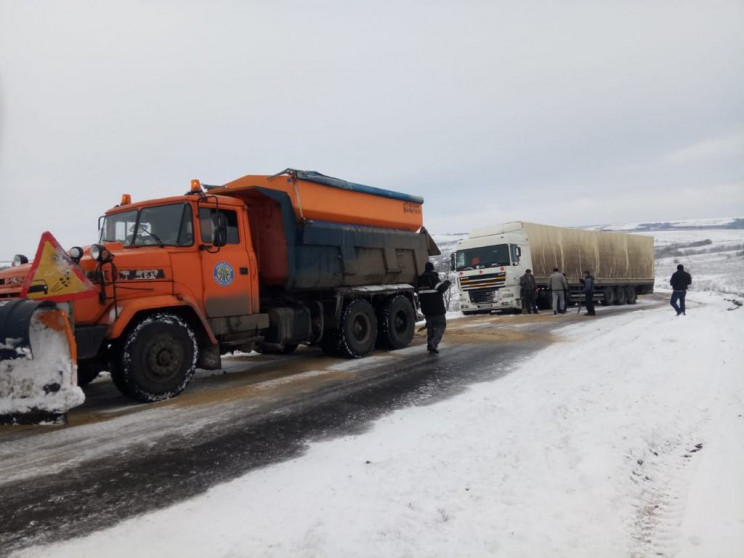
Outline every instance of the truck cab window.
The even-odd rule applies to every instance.
[[[511,252],[511,258],[512,262],[514,265],[518,265],[520,260],[521,252],[521,250],[519,246],[515,244],[511,244],[510,246]]]
[[[505,244],[468,249],[458,250],[456,260],[456,271],[475,269],[481,269],[485,268],[506,266],[510,265],[510,254],[509,245]]]
[[[214,231],[219,221],[218,216],[221,215],[227,227],[226,244],[240,244],[237,214],[235,211],[212,208],[205,208],[203,207],[199,209],[199,216],[201,228],[201,242],[211,245],[214,241]]]
[[[193,244],[193,228],[191,206],[187,204],[172,204],[168,205],[148,207],[141,210],[134,233],[134,240],[133,245],[140,246],[150,245],[169,246],[189,246]]]
[[[134,231],[138,213],[135,209],[123,212],[109,215],[104,217],[103,224],[100,233],[100,243],[113,242],[120,242],[127,246],[131,245],[134,235]]]
[[[193,221],[191,208],[190,204],[171,204],[144,208],[140,211],[134,210],[108,215],[104,218],[100,238],[100,242],[120,242],[126,246],[189,246],[193,244]]]

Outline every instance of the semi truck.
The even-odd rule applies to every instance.
[[[583,299],[581,279],[585,270],[591,271],[595,279],[594,298],[602,304],[635,304],[638,295],[653,293],[654,278],[654,239],[649,236],[558,227],[519,221],[475,230],[459,242],[451,256],[450,266],[456,277],[457,294],[461,311],[465,314],[487,313],[496,310],[520,310],[522,306],[520,279],[528,268],[532,270],[538,289],[538,304],[544,308],[549,307],[548,278],[555,268],[566,274],[569,286],[569,295],[574,301]]]
[[[300,344],[318,345],[326,354],[355,358],[367,356],[376,346],[393,350],[407,346],[413,338],[416,319],[414,285],[430,254],[439,254],[436,245],[421,224],[423,198],[341,180],[310,171],[288,169],[275,175],[249,175],[220,186],[207,186],[194,179],[185,195],[133,202],[128,194],[99,220],[100,235],[97,244],[69,249],[69,254],[96,291],[96,296],[77,300],[72,304],[72,322],[79,383],[85,384],[107,369],[120,392],[135,400],[149,402],[173,397],[185,389],[196,368],[220,369],[221,355],[234,350],[290,353]],[[30,301],[18,300],[24,283],[29,281],[29,258],[17,256],[14,267],[0,272],[0,325],[8,322],[20,303],[26,305],[25,315],[31,315]]]

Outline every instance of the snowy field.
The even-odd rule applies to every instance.
[[[744,320],[742,231],[655,231],[657,250],[671,249],[657,260],[657,289],[668,289],[668,278],[678,261],[690,269],[694,279],[686,316],[677,318],[670,307],[639,305],[638,310],[570,324],[558,330],[560,340],[517,365],[512,373],[498,380],[481,383],[448,400],[392,412],[362,434],[316,442],[299,458],[257,470],[186,502],[122,522],[84,538],[15,552],[16,557],[198,557],[393,556],[622,557],[627,556],[744,557]]]

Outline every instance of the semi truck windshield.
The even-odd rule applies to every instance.
[[[169,205],[146,207],[139,211],[135,210],[109,215],[104,218],[101,234],[100,242],[120,242],[127,246],[144,246],[148,245],[171,246],[189,246],[193,244],[193,222],[190,204],[169,204]]]
[[[498,245],[467,249],[457,251],[456,262],[456,270],[458,271],[498,266],[506,266],[510,265],[509,247],[506,243]]]

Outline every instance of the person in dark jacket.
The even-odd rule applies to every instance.
[[[584,315],[592,316],[596,315],[596,313],[593,301],[594,289],[594,279],[589,270],[585,270],[583,279],[581,281],[582,286],[585,299],[585,304],[587,311]]]
[[[426,262],[424,273],[418,277],[416,288],[422,312],[426,316],[427,339],[427,351],[431,354],[439,354],[438,347],[446,328],[446,308],[444,302],[444,294],[450,287],[450,280],[441,281],[431,262]]]
[[[687,289],[691,283],[691,276],[688,272],[684,271],[684,266],[680,263],[677,267],[677,271],[671,277],[670,281],[673,291],[670,301],[671,306],[675,309],[677,316],[682,315],[686,315],[685,310],[685,300]]]
[[[524,274],[520,279],[520,288],[521,292],[523,313],[538,313],[536,306],[536,281],[532,273],[531,269],[527,269]]]

